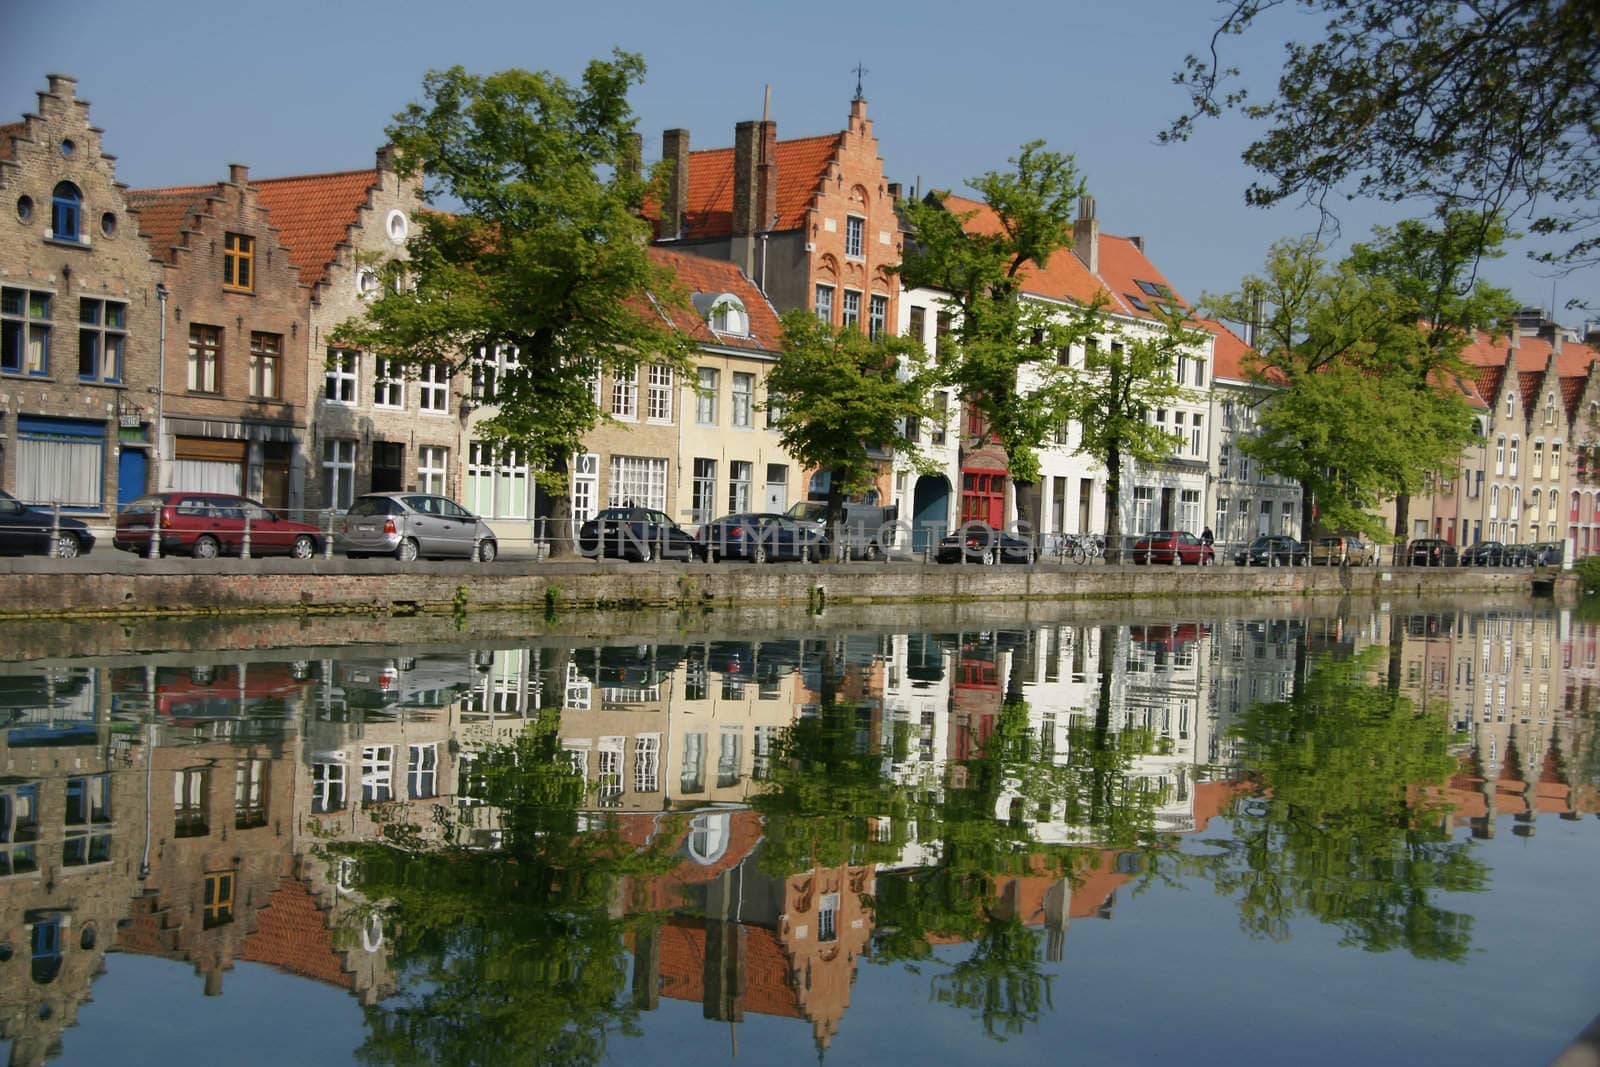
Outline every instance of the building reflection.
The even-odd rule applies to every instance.
[[[584,783],[580,825],[633,849],[670,846],[677,865],[665,873],[626,877],[615,911],[660,918],[628,935],[633,1007],[650,1012],[667,1000],[700,1001],[705,1018],[735,1027],[749,1013],[803,1021],[821,1050],[843,1027],[856,968],[882,935],[873,905],[885,883],[935,867],[946,844],[926,826],[900,826],[874,812],[849,854],[773,870],[770,820],[755,803],[771,789],[784,731],[824,714],[841,716],[848,753],[929,812],[956,793],[980,788],[971,771],[1019,701],[1025,705],[1026,759],[1046,771],[1088,767],[1086,746],[1121,740],[1123,788],[1148,798],[1153,838],[1198,832],[1231,813],[1245,785],[1235,725],[1253,706],[1289,699],[1311,661],[1388,649],[1374,678],[1426,709],[1443,709],[1459,772],[1434,790],[1470,834],[1534,834],[1540,822],[1600,811],[1592,767],[1600,628],[1553,607],[1474,612],[1376,612],[1295,619],[1180,619],[948,633],[869,633],[771,641],[711,640],[596,647],[368,648],[290,658],[169,657],[12,671],[0,684],[0,1030],[14,1064],[40,1064],[59,1054],[108,952],[138,953],[187,964],[204,996],[224,995],[227,972],[241,961],[268,964],[377,1005],[396,992],[403,968],[381,901],[365,897],[358,871],[339,845],[380,841],[404,850],[493,850],[504,844],[504,814],[484,799],[484,760],[555,715],[558,751]],[[995,914],[1042,933],[1046,960],[1062,959],[1071,921],[1114,918],[1120,890],[1141,873],[1141,854],[1083,815],[1069,795],[1040,800],[1012,775],[994,788],[991,816],[1039,846],[1082,849],[1079,868],[992,872]]]

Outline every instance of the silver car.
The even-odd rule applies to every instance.
[[[458,557],[491,563],[497,556],[497,544],[492,531],[483,521],[448,498],[424,493],[389,492],[358,496],[336,529],[336,544],[352,559],[378,554],[389,555],[406,562],[422,558]]]

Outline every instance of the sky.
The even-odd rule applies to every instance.
[[[458,64],[480,74],[517,66],[578,79],[586,62],[620,48],[642,54],[648,75],[632,96],[647,163],[659,157],[662,129],[686,127],[693,148],[726,147],[739,120],[759,118],[767,85],[780,139],[828,133],[845,127],[858,65],[887,176],[911,189],[955,188],[984,171],[1003,170],[1022,144],[1037,139],[1074,156],[1106,233],[1144,236],[1150,260],[1187,299],[1238,289],[1243,276],[1259,270],[1272,241],[1315,231],[1318,213],[1307,207],[1247,208],[1242,195],[1253,175],[1238,159],[1256,126],[1236,115],[1204,124],[1188,144],[1161,146],[1155,136],[1186,103],[1171,77],[1188,53],[1206,50],[1221,8],[1210,0],[1126,0],[1116,5],[1058,0],[1027,2],[814,5],[724,0],[675,3],[549,3],[544,0],[389,0],[381,5],[297,0],[230,6],[181,0],[75,0],[71,33],[63,32],[60,0],[0,0],[0,123],[34,110],[48,73],[74,75],[123,182],[135,188],[222,180],[233,161],[262,178],[369,167],[393,114],[420,97],[425,72]],[[1526,259],[1527,242],[1480,271],[1526,305],[1546,307],[1565,325],[1580,326],[1586,315],[1564,307],[1574,298],[1600,307],[1600,267],[1559,277]],[[1258,94],[1271,89],[1287,38],[1312,36],[1320,25],[1280,10],[1262,33],[1228,42]],[[1423,213],[1421,207],[1342,203],[1336,255],[1369,236],[1372,225]]]

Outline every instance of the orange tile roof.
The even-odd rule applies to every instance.
[[[131,190],[127,195],[128,204],[138,215],[140,233],[147,237],[157,258],[168,259],[171,248],[183,244],[182,231],[187,226],[190,216],[202,212],[205,197],[215,191],[216,186],[197,186],[154,190]]]
[[[342,960],[334,948],[326,919],[306,883],[292,876],[285,876],[269,897],[265,908],[258,912],[256,929],[246,940],[239,958],[268,964],[288,972],[346,989],[352,988],[352,977],[344,971]]]
[[[269,212],[271,224],[278,230],[280,242],[291,250],[291,260],[299,266],[303,284],[314,285],[326,278],[327,268],[335,259],[338,245],[347,240],[361,208],[367,203],[369,191],[381,181],[376,168],[361,170],[271,179],[251,179],[250,184],[258,190],[259,201]]]
[[[1538,388],[1544,376],[1544,370],[1545,364],[1541,364],[1538,370],[1527,370],[1519,371],[1518,378],[1518,388],[1520,392],[1524,411],[1532,411],[1537,410],[1539,401]]]
[[[1120,296],[1127,310],[1144,318],[1159,318],[1157,305],[1165,298],[1149,296],[1142,291],[1137,283],[1142,281],[1163,287],[1171,294],[1170,300],[1164,301],[1187,309],[1187,305],[1132,239],[1102,233],[1099,242],[1099,275],[1109,289]],[[1134,298],[1144,302],[1150,310],[1142,311],[1133,303]]]
[[[843,133],[834,133],[806,138],[777,142],[775,155],[777,186],[777,222],[773,228],[780,231],[799,229],[827,167],[837,157]],[[734,158],[732,147],[689,152],[685,238],[726,236],[732,233]],[[646,216],[654,221],[659,219],[659,203],[646,206]]]
[[[1036,263],[1025,269],[1025,290],[1036,295],[1088,304],[1100,293],[1105,293],[1113,310],[1128,313],[1131,309],[1090,272],[1068,247],[1057,250],[1043,270]],[[968,233],[986,235],[998,234],[1001,230],[998,216],[984,203],[949,193],[942,199],[945,206],[955,214],[969,216],[964,226]],[[1105,239],[1102,234],[1102,250]]]
[[[1504,337],[1496,338],[1480,331],[1463,351],[1464,361],[1476,366],[1504,366],[1508,360],[1510,341]],[[1557,372],[1562,377],[1585,375],[1593,362],[1600,361],[1600,353],[1590,345],[1579,342],[1565,341],[1557,361]],[[1548,364],[1553,347],[1550,340],[1536,336],[1518,336],[1517,341],[1517,362],[1520,368],[1543,370]]]
[[[1475,382],[1476,387],[1480,395],[1492,403],[1497,395],[1505,372],[1504,365],[1498,366],[1483,366],[1478,369]]]
[[[1250,374],[1246,367],[1248,357],[1252,354],[1251,348],[1228,327],[1216,320],[1200,320],[1199,325],[1214,335],[1212,379],[1221,378],[1236,380],[1249,380]]]
[[[14,148],[13,139],[22,135],[26,127],[26,122],[18,122],[0,125],[0,159],[10,159],[14,157]]]
[[[1560,378],[1560,385],[1563,408],[1569,420],[1576,417],[1579,404],[1587,381],[1587,377],[1572,376]]]
[[[732,293],[742,301],[749,316],[749,337],[714,333],[706,322],[694,314],[669,317],[671,324],[699,343],[774,353],[779,350],[781,330],[776,311],[750,279],[734,264],[680,253],[654,246],[648,250],[652,259],[675,276],[680,286],[689,293]]]

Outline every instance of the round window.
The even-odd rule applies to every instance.
[[[359,294],[364,297],[368,297],[376,293],[379,288],[379,279],[377,273],[369,268],[363,268],[358,272],[357,285]]]
[[[101,231],[104,236],[110,237],[115,234],[117,226],[117,219],[114,213],[107,212],[102,215],[101,222]]]
[[[387,231],[391,241],[402,242],[407,238],[409,227],[409,222],[404,212],[397,209],[389,212],[387,219]]]
[[[30,220],[33,210],[33,202],[30,196],[23,195],[18,198],[16,205],[16,209],[18,217],[21,221],[26,222]]]
[[[70,139],[63,139],[60,143],[60,152],[65,157],[71,157],[75,151],[75,143]]]

